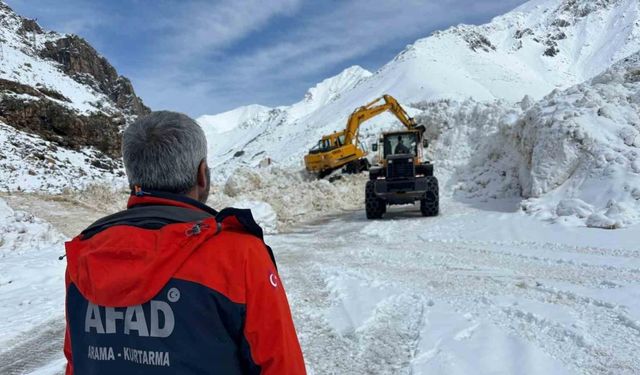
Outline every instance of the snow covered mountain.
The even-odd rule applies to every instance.
[[[136,95],[129,80],[119,75],[110,63],[80,37],[43,30],[35,21],[18,16],[6,3],[0,2],[0,137],[4,141],[0,151],[0,188],[7,190],[58,189],[63,186],[78,186],[90,176],[89,181],[102,176],[115,177],[121,173],[118,163],[111,160],[120,154],[120,132],[126,124],[149,110]]]
[[[342,128],[349,112],[386,92],[394,96],[407,106],[417,102],[447,98],[462,100],[469,97],[482,101],[500,99],[515,102],[527,95],[537,100],[557,88],[567,88],[591,78],[605,70],[617,61],[640,49],[640,6],[638,0],[532,0],[486,25],[478,26],[460,25],[416,41],[374,74],[367,74],[353,67],[311,89],[305,100],[292,106],[269,109],[254,106],[242,108],[216,116],[204,116],[199,120],[209,135],[212,165],[219,167],[220,179],[227,176],[239,165],[255,166],[266,157],[284,165],[299,166],[302,155],[325,133]],[[391,117],[376,118],[362,129],[364,134],[380,130],[380,124],[393,124]],[[220,134],[216,129],[239,129]],[[313,104],[306,103],[310,95]],[[330,100],[312,100],[326,97]]]
[[[296,123],[330,104],[340,100],[342,94],[352,89],[372,75],[370,72],[358,66],[352,66],[335,76],[324,80],[309,90],[302,100],[290,106],[284,106],[273,108],[257,105],[253,105],[242,107],[216,115],[206,115],[197,119],[198,123],[202,126],[207,136],[210,152],[210,164],[214,166],[256,165],[266,158],[272,158],[276,155],[266,150],[274,147],[284,147],[281,151],[285,154],[289,149],[299,155],[299,150],[304,144],[294,143],[293,147],[285,147],[282,143],[288,143],[291,130],[288,126]],[[278,138],[268,147],[264,147],[263,142],[270,142],[269,133]],[[308,127],[302,126],[297,131],[308,132]],[[222,179],[226,174],[218,174],[217,178]],[[233,169],[225,169],[229,172]]]

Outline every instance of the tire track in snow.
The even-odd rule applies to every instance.
[[[6,350],[0,353],[0,374],[5,375],[15,375],[26,374],[43,366],[49,363],[62,355],[65,324],[63,316],[49,321],[35,327],[29,331],[20,335],[12,340],[16,344],[11,346]]]
[[[437,239],[428,241],[400,235],[411,231],[413,223],[427,222],[420,219],[387,220],[384,226],[364,221],[354,214],[346,216],[304,226],[301,231],[277,238],[274,248],[297,256],[302,262],[293,260],[288,266],[292,270],[289,293],[302,284],[306,293],[315,283],[308,284],[312,267],[323,270],[313,272],[315,280],[321,280],[323,272],[357,272],[373,282],[399,285],[408,294],[425,293],[450,305],[458,312],[471,314],[474,318],[490,322],[506,332],[510,332],[537,347],[579,373],[598,374],[614,371],[623,374],[634,374],[640,372],[640,361],[633,356],[640,344],[639,324],[627,315],[624,310],[608,302],[581,296],[579,292],[565,293],[550,293],[542,287],[547,281],[568,283],[592,289],[610,285],[633,285],[640,282],[637,266],[638,251],[612,249],[610,255],[603,249],[543,242],[519,241],[495,243],[480,241]],[[316,331],[304,345],[307,350],[316,351],[320,346],[329,356],[309,356],[319,373],[370,373],[374,372],[403,373],[409,369],[395,367],[394,357],[385,363],[386,355],[363,342],[353,343],[352,337],[333,331],[325,324],[323,333]],[[499,296],[511,296],[522,304],[506,308],[498,300]],[[330,300],[316,305],[318,310],[324,305],[335,303],[327,293],[316,297]],[[343,344],[349,342],[348,350],[334,351],[326,346]],[[379,368],[363,366],[363,357],[378,363]],[[600,263],[594,256],[609,256],[612,263]],[[330,361],[339,361],[352,367],[332,367]],[[535,306],[548,306],[546,313],[539,316]],[[429,226],[437,225],[439,218],[429,220]],[[375,230],[362,230],[363,224],[372,226]],[[387,226],[395,229],[391,238]],[[564,315],[573,317],[567,323]],[[303,323],[301,331],[309,329]],[[322,336],[334,336],[330,341]],[[318,233],[326,234],[318,239]]]

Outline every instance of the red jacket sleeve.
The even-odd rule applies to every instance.
[[[244,333],[249,346],[252,359],[255,364],[260,367],[262,375],[295,375],[306,374],[303,356],[298,340],[284,288],[273,263],[264,245],[260,243],[260,248],[250,251],[246,263],[246,319]]]
[[[67,360],[67,363],[65,375],[73,375],[73,367],[71,347],[70,334],[69,329],[68,320],[66,320],[66,324],[64,342],[64,354]],[[68,273],[69,272],[65,272],[65,294],[68,289],[70,283],[70,279]],[[67,315],[66,310],[66,301],[65,304],[65,320]]]

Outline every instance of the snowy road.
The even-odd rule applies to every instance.
[[[304,227],[293,233],[268,238],[276,251],[287,286],[306,358],[314,373],[429,374],[480,374],[639,373],[640,322],[640,252],[636,245],[638,228],[621,231],[599,231],[545,224],[518,213],[504,213],[473,208],[457,203],[449,203],[442,216],[431,220],[397,208],[391,213],[389,220],[368,222],[360,211]]]
[[[493,207],[474,207],[454,202],[444,202],[443,214],[436,218],[421,218],[416,210],[393,209],[383,221],[366,221],[362,211],[350,212],[301,226],[290,232],[267,237],[267,241],[274,249],[289,296],[307,363],[312,374],[628,374],[640,373],[640,359],[636,356],[640,343],[640,248],[636,245],[639,227],[609,231],[551,225],[511,211],[516,207],[509,202]],[[46,332],[60,332],[60,327],[49,320],[57,316],[62,320],[62,297],[59,282],[47,279],[40,285],[31,285],[33,299],[22,298],[11,314],[22,318],[0,350],[0,373],[58,374],[62,367],[59,338],[53,338]],[[44,210],[37,213],[55,225],[79,218],[73,207],[55,207],[63,203],[52,201],[46,207],[57,215],[49,217]],[[41,312],[28,305],[38,300],[36,292],[52,296]],[[39,361],[24,363],[24,351],[38,354]],[[34,332],[41,332],[44,323],[47,338],[32,340]],[[2,288],[17,288],[20,281],[17,277],[15,282]],[[59,216],[64,211],[71,213],[67,218]]]

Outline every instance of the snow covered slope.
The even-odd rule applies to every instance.
[[[432,35],[409,46],[392,61],[385,66],[354,94],[377,95],[388,91],[406,103],[420,99],[473,97],[478,100],[505,99],[517,101],[527,94],[539,99],[555,88],[565,88],[584,81],[603,71],[616,61],[640,49],[640,6],[636,0],[532,0],[486,25],[478,26],[461,25]]]
[[[197,119],[198,123],[204,128],[208,130],[210,135],[215,134],[224,133],[232,130],[243,124],[248,124],[256,119],[260,118],[261,115],[271,110],[271,108],[257,104],[237,108],[233,110],[215,115],[206,115],[202,116]]]
[[[94,149],[88,147],[78,150],[71,150],[42,139],[37,136],[20,131],[0,122],[0,178],[0,191],[11,191],[60,193],[66,189],[83,189],[92,184],[102,184],[116,188],[127,186],[127,182],[120,162],[114,160]]]
[[[81,187],[93,182],[110,182],[123,172],[117,160],[120,154],[120,133],[124,126],[149,110],[136,95],[129,80],[119,75],[113,66],[81,37],[43,30],[35,21],[22,17],[0,0],[0,141],[0,190],[35,190],[56,192],[66,187]]]
[[[292,106],[259,111],[247,119],[240,115],[240,125],[228,114],[213,116],[226,124],[208,127],[205,116],[201,121],[209,136],[212,162],[225,177],[239,165],[256,166],[265,156],[288,166],[299,166],[302,155],[322,134],[342,128],[349,112],[386,92],[394,96],[405,106],[421,101],[448,98],[461,100],[471,97],[480,101],[500,99],[516,102],[528,95],[537,100],[557,88],[567,88],[591,78],[607,69],[614,63],[640,49],[640,6],[638,0],[533,0],[485,25],[479,26],[460,25],[417,41],[372,75],[348,69],[340,75],[329,79],[310,91],[312,98],[327,97],[332,99],[307,104],[307,99]],[[391,117],[382,117],[367,125],[364,132],[381,124],[389,126],[395,123]],[[331,90],[333,82],[348,82],[339,86],[340,90]],[[214,129],[242,129],[220,134]],[[247,109],[239,109],[231,113],[245,113]]]
[[[207,137],[210,153],[210,165],[214,166],[219,173],[213,178],[224,179],[239,165],[257,165],[268,157],[281,160],[289,154],[300,155],[308,142],[309,132],[319,134],[327,128],[307,123],[304,119],[340,99],[344,93],[356,86],[372,74],[359,66],[353,66],[334,76],[319,83],[307,92],[304,99],[292,105],[273,108],[256,105],[243,107],[217,115],[199,117],[198,121],[203,128]],[[297,126],[298,122],[304,125]]]

